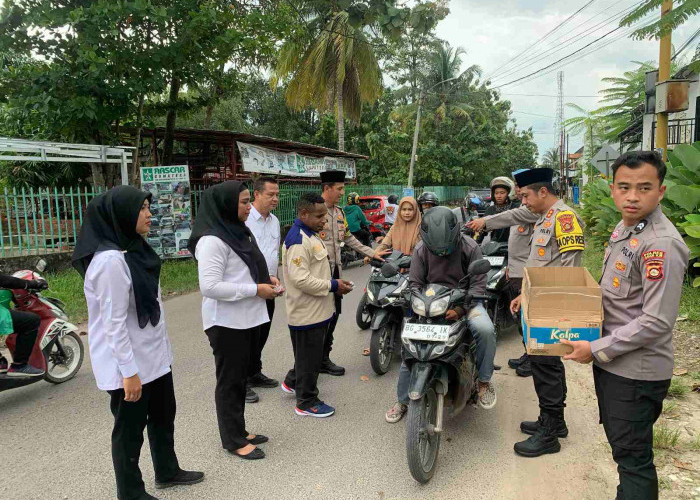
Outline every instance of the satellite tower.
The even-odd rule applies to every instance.
[[[565,189],[566,178],[565,177],[565,157],[564,159],[565,152],[564,137],[565,139],[564,122],[563,84],[564,74],[562,70],[557,73],[557,83],[558,87],[556,116],[554,128],[555,128],[554,147],[558,149],[559,157],[560,185],[560,189]]]

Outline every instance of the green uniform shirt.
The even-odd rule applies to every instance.
[[[4,290],[0,289],[0,335],[7,335],[13,333],[13,325],[9,309],[12,296],[12,293],[8,290]]]

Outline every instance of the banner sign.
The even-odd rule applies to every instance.
[[[189,257],[190,253],[187,248],[191,232],[191,207],[189,169],[185,164],[178,166],[166,166],[144,167],[140,168],[142,190],[152,193],[152,202],[150,208],[152,214],[150,230],[147,237],[147,241],[161,258],[180,258]]]
[[[243,165],[243,170],[247,172],[302,177],[318,177],[321,172],[329,170],[341,170],[346,172],[346,176],[352,179],[356,178],[355,161],[347,158],[329,157],[316,157],[306,156],[296,153],[285,153],[246,143],[237,142]]]

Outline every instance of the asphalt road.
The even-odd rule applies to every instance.
[[[260,389],[261,402],[246,407],[248,431],[268,435],[267,459],[250,463],[230,455],[221,448],[214,409],[214,362],[208,342],[202,331],[199,293],[174,298],[166,302],[167,319],[175,355],[174,374],[178,408],[176,424],[176,445],[181,467],[206,471],[206,480],[199,485],[157,491],[158,498],[170,500],[213,499],[526,499],[613,498],[617,478],[598,420],[589,367],[567,364],[569,387],[567,418],[571,437],[562,441],[562,453],[530,460],[514,455],[512,443],[525,437],[519,432],[519,421],[536,417],[537,409],[532,380],[517,377],[506,365],[507,358],[519,355],[522,347],[516,333],[506,333],[499,340],[496,362],[504,366],[494,377],[498,392],[498,406],[490,411],[469,408],[446,424],[436,474],[428,485],[420,485],[411,478],[406,462],[404,421],[390,426],[384,420],[384,412],[394,402],[398,363],[384,377],[375,376],[361,350],[369,345],[369,331],[359,332],[353,317],[369,268],[352,268],[345,274],[356,283],[358,289],[346,298],[331,358],[348,369],[344,377],[321,376],[319,382],[321,397],[338,410],[330,419],[313,419],[294,416],[294,399],[277,389]],[[107,395],[96,389],[88,356],[74,380],[58,386],[42,382],[0,394],[0,455],[3,461],[0,479],[0,498],[7,500],[116,499],[110,451],[111,418]],[[293,361],[283,302],[279,303],[270,339],[264,353],[264,373],[280,380]],[[148,445],[143,446],[141,465],[148,491],[156,494]]]

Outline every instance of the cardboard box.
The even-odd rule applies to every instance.
[[[529,267],[525,269],[522,289],[521,318],[527,353],[531,355],[539,355],[562,356],[571,352],[571,347],[559,343],[560,339],[593,341],[601,337],[603,320],[602,293],[600,287],[587,270],[581,267],[547,267],[537,268]]]

